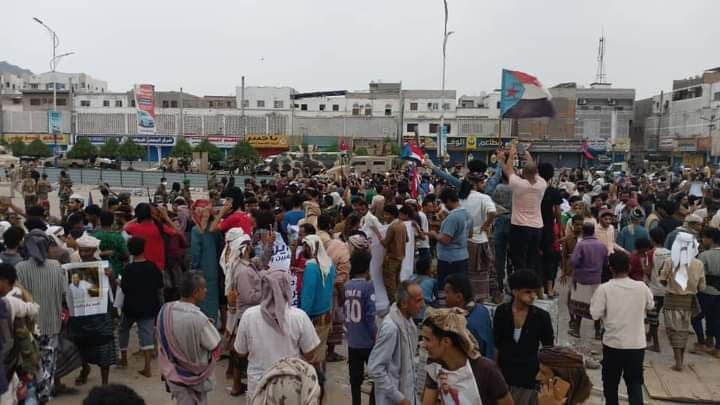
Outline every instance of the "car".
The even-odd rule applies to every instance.
[[[138,110],[138,124],[140,127],[147,128],[155,128],[155,122],[152,116],[148,113],[146,111]]]

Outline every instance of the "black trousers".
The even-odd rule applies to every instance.
[[[364,375],[364,368],[369,358],[371,349],[360,349],[348,348],[348,355],[349,373],[351,389],[352,401],[352,405],[361,405],[361,387]],[[375,405],[374,389],[374,385],[370,394],[370,404]]]
[[[542,236],[542,228],[535,228],[516,225],[512,224],[510,229],[509,242],[511,260],[515,271],[522,270],[529,270],[536,272],[539,265],[539,253]]]
[[[630,405],[643,405],[643,396],[642,387],[644,382],[643,371],[643,366],[645,349],[616,349],[603,345],[602,375],[603,385],[603,392],[607,405],[615,405],[619,403],[618,398],[618,390],[621,376],[625,381]]]

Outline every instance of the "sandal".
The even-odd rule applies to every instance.
[[[238,391],[234,391],[232,387],[226,387],[226,391],[229,395],[233,397],[237,397],[242,395],[246,393],[247,389],[247,384],[243,383],[241,383],[240,388]]]
[[[332,352],[326,356],[326,361],[329,362],[339,362],[344,361],[347,359],[345,357],[341,355],[334,352]]]
[[[76,378],[74,382],[76,386],[81,386],[86,384],[90,373],[90,369],[89,367],[86,369],[82,369],[80,375]]]

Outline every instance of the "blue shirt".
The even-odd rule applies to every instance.
[[[419,315],[414,318],[417,319],[424,319],[426,310],[426,308],[432,304],[434,304],[437,299],[438,295],[437,284],[437,280],[430,276],[424,275],[413,274],[410,278],[410,280],[416,282],[420,286],[423,291],[425,305]]]
[[[617,243],[619,245],[629,252],[635,251],[635,240],[643,238],[650,239],[648,231],[640,224],[634,224],[632,232],[629,226],[624,226],[618,234]]]
[[[314,262],[308,262],[305,267],[300,300],[300,309],[306,312],[310,318],[322,315],[330,311],[332,304],[333,289],[336,276],[336,270],[333,264],[323,284],[322,276],[319,265]]]
[[[469,258],[467,244],[469,229],[468,224],[473,221],[467,211],[463,207],[459,207],[452,210],[442,223],[441,228],[439,233],[447,235],[451,237],[450,241],[447,245],[437,242],[437,253],[438,259],[447,262],[455,262],[464,260]]]
[[[479,343],[481,349],[480,351],[483,356],[491,359],[495,359],[495,347],[492,326],[492,321],[488,310],[483,304],[475,304],[471,311],[470,310],[467,316],[467,328]]]
[[[352,279],[345,284],[345,299],[344,303],[347,344],[349,348],[362,349],[369,349],[373,347],[377,330],[375,322],[375,312],[376,314],[374,287],[372,281],[363,279]]]
[[[286,212],[283,218],[282,226],[286,232],[289,225],[297,225],[300,219],[304,219],[304,211],[300,210],[292,210],[287,212]]]

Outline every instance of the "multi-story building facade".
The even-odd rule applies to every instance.
[[[41,74],[31,75],[25,78],[24,83],[24,88],[32,90],[52,90],[54,86],[58,90],[71,90],[79,92],[85,92],[100,93],[108,91],[108,85],[107,81],[96,79],[85,73],[46,72]]]
[[[24,79],[21,77],[10,73],[0,72],[0,94],[20,94],[24,84]]]

